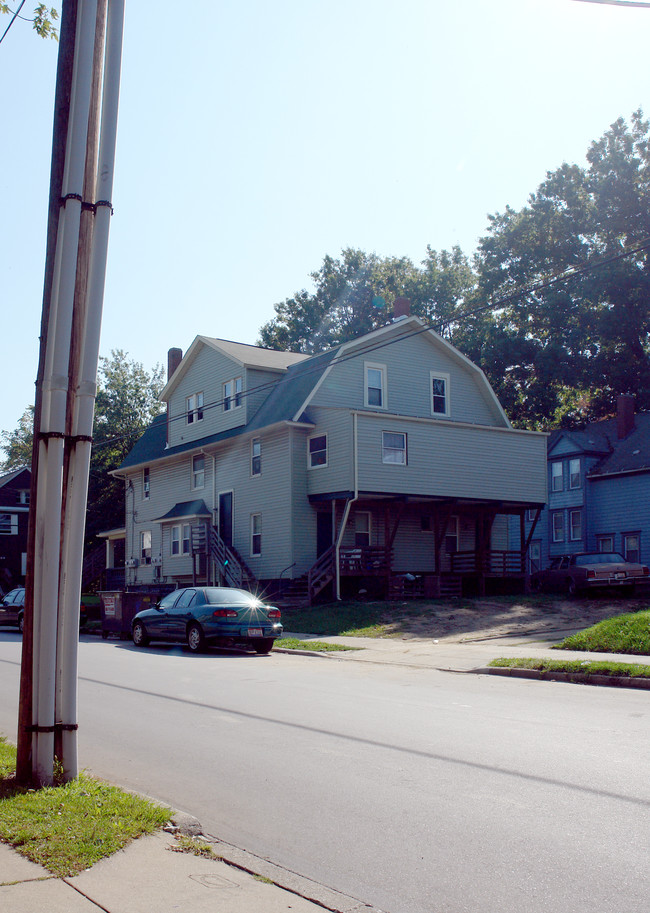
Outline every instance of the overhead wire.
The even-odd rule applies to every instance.
[[[428,323],[417,329],[395,334],[390,339],[376,342],[361,343],[354,351],[340,357],[334,356],[329,364],[338,366],[352,360],[380,350],[401,341],[416,337],[430,331],[439,332],[443,324],[450,323],[456,325],[487,310],[497,310],[514,300],[542,291],[562,282],[570,281],[592,271],[650,249],[650,237],[644,239],[632,248],[598,261],[577,266],[547,279],[516,290],[498,299],[467,311]],[[198,411],[204,412],[221,407],[229,400],[241,399],[276,388],[288,376],[284,373],[281,378],[260,384],[245,391],[204,404]],[[94,450],[120,441],[132,436],[133,431],[93,444]],[[168,423],[186,420],[189,409],[167,417]],[[316,365],[303,371],[301,377],[323,372],[322,365]],[[331,349],[324,352],[307,355],[305,359],[323,357]],[[354,342],[350,340],[335,347],[339,349]],[[194,406],[193,413],[198,410]]]

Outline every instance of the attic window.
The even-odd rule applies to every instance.
[[[449,391],[450,379],[449,374],[434,372],[430,372],[431,410],[433,416],[447,416],[450,414],[449,403]]]
[[[223,411],[230,411],[231,409],[240,407],[242,403],[243,381],[242,377],[237,377],[224,383],[223,388]]]
[[[204,395],[202,391],[186,398],[186,402],[187,424],[191,424],[203,420],[203,413]]]

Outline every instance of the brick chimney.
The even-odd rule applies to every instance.
[[[396,320],[402,317],[406,317],[410,316],[410,301],[408,298],[400,297],[395,299],[393,313],[393,319]]]
[[[630,395],[622,394],[617,397],[617,436],[619,440],[623,440],[635,429],[634,408],[634,398]]]
[[[178,348],[170,348],[168,351],[168,359],[167,380],[170,380],[182,360],[183,354],[182,349]]]

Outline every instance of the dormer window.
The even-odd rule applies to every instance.
[[[186,405],[187,425],[200,421],[202,421],[203,417],[204,393],[200,392],[186,398]]]
[[[224,412],[241,406],[242,402],[243,384],[243,377],[237,377],[224,383],[223,388],[223,408]]]

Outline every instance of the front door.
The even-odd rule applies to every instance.
[[[233,542],[233,494],[231,490],[230,492],[223,492],[219,494],[219,505],[218,528],[219,535],[223,542],[230,548]]]

